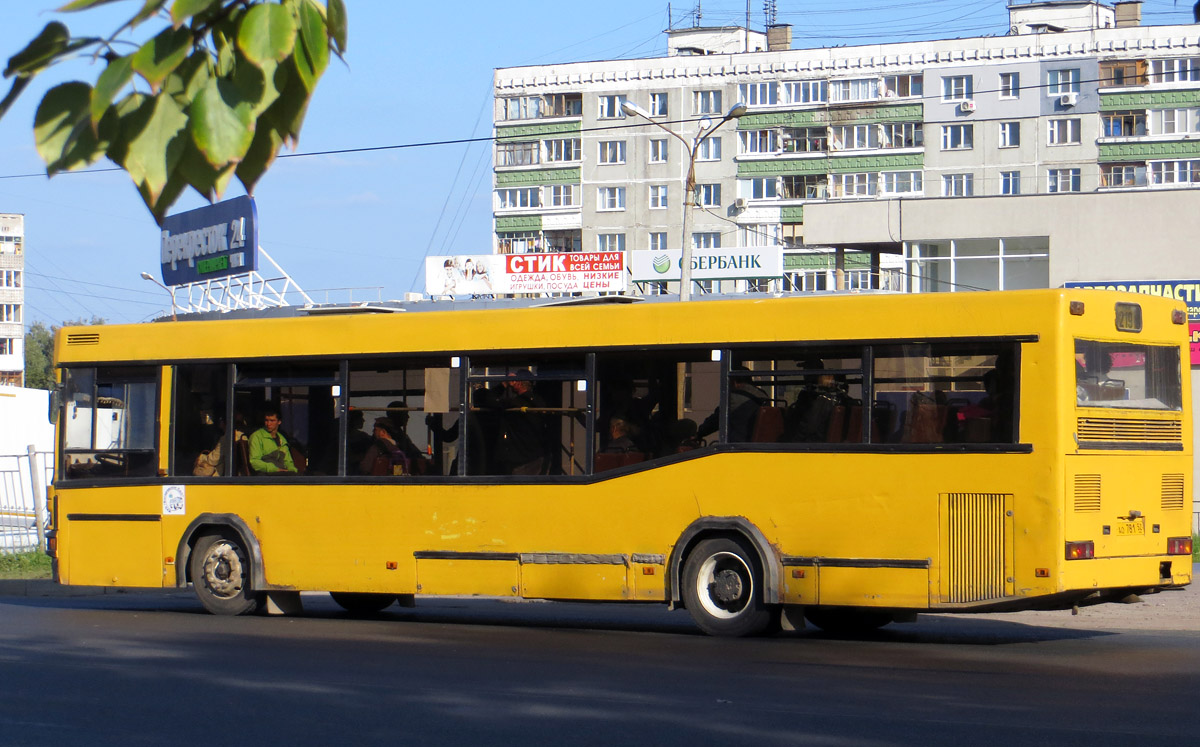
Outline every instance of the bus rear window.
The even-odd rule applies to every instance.
[[[1130,409],[1181,410],[1182,405],[1180,357],[1178,347],[1075,339],[1076,406]]]

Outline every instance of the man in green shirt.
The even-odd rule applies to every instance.
[[[252,433],[249,439],[249,460],[252,470],[257,474],[293,474],[297,472],[287,440],[278,430],[281,423],[278,410],[274,408],[269,408],[264,412],[263,427]]]

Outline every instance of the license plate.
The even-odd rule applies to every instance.
[[[1113,526],[1113,534],[1120,536],[1124,536],[1145,535],[1145,529],[1144,518],[1140,518],[1133,520],[1117,521]]]

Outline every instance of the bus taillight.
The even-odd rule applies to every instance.
[[[1167,555],[1191,555],[1193,548],[1192,537],[1173,537],[1168,539],[1167,550]]]
[[[1080,541],[1076,542],[1067,542],[1065,556],[1067,560],[1088,559],[1094,558],[1094,543],[1091,541]]]

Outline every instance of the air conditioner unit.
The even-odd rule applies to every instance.
[[[1076,105],[1078,100],[1078,93],[1074,92],[1063,93],[1059,98],[1059,102],[1062,107],[1072,107]]]
[[[969,113],[976,111],[976,103],[972,100],[964,100],[959,102],[958,108],[960,112]]]
[[[735,199],[733,205],[736,210],[742,210],[746,209],[747,204],[745,198],[740,197]]]

